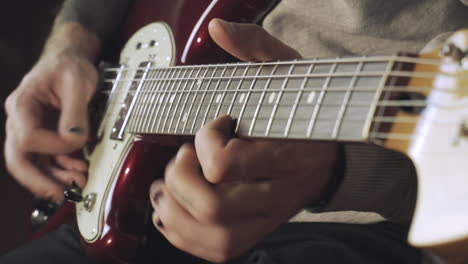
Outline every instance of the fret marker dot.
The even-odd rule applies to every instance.
[[[196,85],[200,86],[202,84],[202,80],[200,79],[198,79],[196,83]]]
[[[239,98],[239,103],[243,103],[246,95],[244,94],[246,93],[242,93]]]
[[[187,122],[189,114],[188,116],[188,113],[184,113],[182,118],[182,122],[185,123]]]
[[[276,93],[274,92],[270,94],[268,101],[269,104],[272,104],[273,103],[276,96]]]
[[[316,95],[316,92],[314,91],[312,91],[309,95],[307,99],[307,103],[310,104],[312,103]]]
[[[169,102],[170,102],[171,105],[174,101],[175,99],[175,94],[173,94],[170,98]]]
[[[162,104],[165,96],[163,93],[160,98],[159,103]]]
[[[221,101],[222,95],[220,94],[218,94],[216,98],[216,102],[218,105]]]

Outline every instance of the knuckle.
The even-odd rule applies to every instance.
[[[223,154],[218,154],[210,157],[206,162],[206,169],[204,170],[205,176],[208,181],[212,183],[219,183],[223,181],[225,179],[229,177],[230,173],[230,167],[228,164],[227,160],[224,156]]]
[[[167,184],[168,187],[170,188],[177,180],[176,178],[182,173],[176,173],[175,161],[173,158],[167,165],[165,171],[165,175],[164,179]]]
[[[194,212],[196,220],[197,219],[205,223],[221,223],[224,218],[224,212],[225,208],[223,208],[222,203],[219,199],[203,198],[201,198],[200,206]]]
[[[33,141],[35,140],[30,130],[28,129],[24,129],[22,130],[17,132],[16,135],[16,144],[19,149],[26,150],[34,143]]]
[[[14,93],[13,93],[7,97],[4,103],[4,107],[5,111],[7,114],[10,113],[11,109],[13,105],[13,101],[15,100],[14,97]]]

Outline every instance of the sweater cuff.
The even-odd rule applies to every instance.
[[[343,178],[334,195],[324,207],[322,212],[346,211],[376,212],[391,221],[402,223],[409,223],[411,219],[415,205],[417,186],[417,181],[415,169],[412,163],[405,155],[373,145],[369,145],[349,143],[344,145],[345,168]]]

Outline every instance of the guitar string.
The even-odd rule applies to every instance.
[[[373,117],[372,121],[378,123],[389,123],[393,122],[400,123],[415,123],[419,121],[419,117],[403,117],[386,116],[380,115]],[[151,116],[132,113],[130,118],[153,118],[157,119],[157,116]],[[324,103],[320,105],[309,105],[308,109],[309,108],[314,108],[318,106],[322,108],[332,106],[336,107],[342,105],[334,104],[328,104]],[[187,113],[179,113],[164,113],[169,117],[173,117],[183,116]],[[346,122],[364,121],[367,119],[359,119],[357,118],[351,119],[347,116],[345,119]],[[107,115],[108,118],[113,118],[120,114],[120,112],[108,112]],[[310,121],[310,118],[296,118],[300,115],[296,115],[295,121]],[[325,121],[336,121],[336,118],[318,118],[318,120]],[[287,120],[287,118],[282,118],[277,116],[273,119],[280,121]],[[256,120],[269,120],[269,118],[258,117]],[[288,105],[281,105],[285,107],[287,106],[289,107],[293,106],[293,103]],[[210,109],[207,108],[208,116],[212,116],[208,113],[211,113]],[[230,106],[230,104],[223,104],[224,107]],[[190,119],[191,113],[189,113],[187,115]],[[362,107],[369,107],[369,105],[365,105]],[[351,110],[352,105],[348,105]],[[254,104],[250,106],[255,106]],[[300,107],[300,104],[297,105]],[[197,120],[192,121],[196,122]]]
[[[282,90],[279,88],[258,88],[253,90],[245,89],[240,89],[236,90],[230,89],[203,89],[195,91],[177,91],[169,90],[165,91],[153,90],[143,90],[139,93],[146,94],[176,94],[183,93],[194,94],[198,94],[202,92],[224,93],[243,92],[277,92]],[[430,92],[433,90],[437,90],[449,92],[455,92],[460,89],[462,89],[465,87],[457,87],[453,88],[445,87],[414,86],[413,86],[387,86],[381,91],[388,92]],[[320,92],[322,88],[318,87],[302,88],[287,88],[283,91],[290,93],[296,93],[301,91],[308,92]],[[122,91],[111,93],[111,90],[99,90],[98,93],[108,95],[120,95],[124,94],[133,95],[137,92],[135,90],[127,91]],[[371,86],[353,86],[353,92],[375,92],[378,90]],[[327,92],[333,93],[346,92],[347,90],[343,87],[331,87],[327,88]]]
[[[468,80],[468,74],[465,76],[455,73],[424,72],[402,71],[379,72],[375,71],[364,71],[358,73],[354,72],[324,73],[298,74],[270,75],[248,76],[236,76],[232,77],[228,76],[202,77],[174,78],[159,78],[137,79],[121,79],[117,80],[111,79],[107,79],[101,80],[105,83],[120,83],[124,82],[169,81],[189,81],[193,80],[199,81],[226,80],[250,80],[273,79],[293,79],[295,78],[300,79],[307,78],[311,79],[316,78],[335,78],[358,77],[408,77],[423,78],[446,77],[452,77],[463,80]]]
[[[290,136],[274,135],[276,134],[266,136],[262,134],[263,135],[253,135],[249,136],[242,133],[235,135],[241,138],[246,137],[254,138],[287,139],[309,140],[322,141],[328,141],[343,140],[347,141],[356,139],[351,139],[350,137],[340,136],[333,138],[330,136],[328,137],[324,135],[313,135],[309,137],[303,136]],[[418,136],[418,134],[388,132],[390,133],[380,132],[370,132],[367,138],[359,138],[359,141],[373,143],[377,143],[372,140],[383,140],[387,139],[403,141],[410,141],[414,138]],[[147,135],[161,135],[166,136],[168,132],[178,136],[195,136],[195,133],[175,132],[170,131],[156,132],[143,132],[145,133],[131,131],[130,134]]]
[[[380,117],[380,119],[377,117],[373,119],[373,122],[393,122],[397,121],[400,122],[403,120],[398,118],[388,117]],[[403,100],[406,104],[409,102],[414,106],[418,106],[422,106],[421,102],[425,102],[418,99],[416,105],[410,102],[416,101],[416,100]],[[294,75],[289,75],[284,78],[297,78],[312,77],[314,76]],[[393,137],[390,134],[386,135],[383,133],[370,133],[379,136],[377,137],[382,138]],[[448,75],[446,74],[436,74],[432,73],[425,73],[424,78],[429,78],[433,76],[440,75]],[[283,78],[280,76],[256,76],[251,78],[259,79],[257,77],[274,78]],[[184,78],[187,80],[187,84],[190,80],[204,80],[204,78],[195,77],[193,78]],[[417,87],[418,91],[422,89],[422,90],[435,89],[439,89],[441,88],[423,87]],[[205,66],[184,66],[187,68],[211,67],[214,65],[207,65]],[[217,65],[214,67],[221,67],[225,66],[229,67],[238,65],[240,64],[227,64],[223,65]],[[169,81],[178,80],[177,78],[175,79],[165,78],[167,79],[159,79],[162,81]],[[343,74],[336,74],[332,75],[327,75],[333,77],[343,77]],[[414,123],[418,120],[409,120],[407,119],[403,122],[410,123]],[[274,91],[269,89],[265,90],[266,89],[258,89],[258,91],[264,92]],[[156,93],[159,91],[141,91],[144,93]],[[207,92],[211,90],[207,89],[199,91],[197,92]],[[153,69],[164,70],[169,68],[155,68]],[[305,89],[302,91],[308,92],[312,92],[314,91]],[[344,77],[352,77],[357,75],[354,73],[349,76]],[[244,79],[249,76],[240,76],[240,78]],[[236,91],[231,91],[225,90],[226,93],[235,92]],[[328,62],[323,62],[315,61],[315,63],[326,63]],[[175,93],[177,92],[171,91],[167,91],[167,93]],[[331,117],[330,121],[335,121],[337,120]],[[180,65],[179,67],[172,67],[176,69],[181,69]],[[393,91],[390,89],[384,89],[384,91]],[[308,104],[310,107],[314,107],[318,105],[312,105]],[[115,80],[111,80],[110,82],[115,84]],[[405,134],[399,134],[402,135],[413,135],[407,133]],[[295,91],[286,90],[286,92],[293,92]],[[325,75],[321,75],[321,77],[328,77]],[[152,80],[147,80],[145,81],[154,81],[158,79]],[[223,90],[219,90],[216,92],[223,92]],[[332,88],[327,91],[334,91]],[[383,74],[379,74],[379,76],[383,77]],[[205,78],[207,79],[215,79],[217,78]],[[321,104],[321,106],[325,106],[327,104]],[[252,65],[251,63],[243,65]],[[281,119],[275,118],[276,121]],[[415,74],[411,72],[413,77]],[[225,77],[220,77],[218,79],[221,79]],[[404,91],[408,92],[408,88]],[[392,76],[397,77],[391,74],[389,74]],[[130,70],[129,68],[124,70]],[[375,74],[377,72],[371,72]],[[409,75],[404,77],[410,77]],[[132,81],[138,81],[137,79]],[[101,91],[104,93],[107,91]],[[310,119],[304,119],[308,121]],[[122,81],[127,81],[126,79]],[[462,89],[461,87],[457,89]],[[373,89],[369,91],[374,91]],[[307,62],[303,62],[304,64]],[[291,65],[291,63],[288,64]],[[319,91],[319,89],[316,90]],[[196,120],[193,121],[196,122]],[[170,126],[169,129],[170,132]],[[256,64],[259,65],[261,64]],[[189,93],[191,92],[186,92]],[[397,100],[392,100],[395,101]],[[229,105],[231,104],[226,104]],[[300,105],[302,104],[297,104]],[[322,120],[324,119],[319,119]]]
[[[249,92],[260,93],[266,92],[276,97],[276,93],[280,91],[280,89],[273,89],[269,90],[259,89],[250,90],[246,89],[232,90],[223,89],[217,90],[203,89],[205,90],[191,91],[140,91],[141,96],[150,96],[155,93],[154,99],[150,104],[158,103],[164,102],[175,96],[183,97],[184,96],[188,97],[206,92],[211,92],[218,95],[225,94],[227,95],[232,94]],[[401,87],[399,86],[385,86],[390,87],[381,90],[385,92],[416,92],[427,91],[430,89],[453,92],[456,93],[457,89],[451,90],[444,90],[444,88],[435,88],[429,87],[425,88],[408,90],[401,88],[397,90],[393,87]],[[416,99],[396,98],[394,99],[379,101],[384,103],[393,102],[404,102],[404,105],[397,105],[400,106],[424,106],[428,105],[420,103],[426,100],[421,99],[415,100]],[[303,97],[309,96],[314,93],[319,93],[322,88],[306,89],[301,89],[298,88],[294,89],[288,89],[283,91],[286,93],[295,95],[301,91],[306,94]],[[375,93],[377,90],[366,87],[358,87],[352,92],[363,93]],[[340,89],[330,89],[326,91],[332,93],[344,92],[347,91],[344,88]],[[108,104],[109,106],[122,105],[122,101],[118,102],[112,102]],[[354,103],[361,104],[366,104],[367,102],[360,101]],[[113,95],[118,96],[125,93],[123,92]],[[137,91],[131,91],[130,94],[135,94]],[[112,93],[106,92],[107,97]],[[305,105],[311,105],[310,101]],[[217,106],[219,103],[216,103]]]
[[[425,100],[381,100],[376,106],[395,107],[425,107],[429,105]],[[313,107],[317,105],[317,104],[305,103],[294,104],[282,103],[275,104],[262,104],[262,106],[269,107],[273,107],[274,105],[278,105],[282,107],[289,107],[295,105],[302,107]],[[346,104],[351,107],[369,107],[370,103],[368,102],[359,101],[359,102],[350,103]],[[243,105],[250,106],[257,106],[253,101],[251,104],[247,103],[247,105],[243,103],[238,104],[222,103],[221,104],[222,107],[227,107],[232,105],[234,107],[242,107]],[[341,104],[321,103],[323,104],[318,104],[322,107],[339,107],[343,105]],[[155,104],[150,102],[148,103],[140,103],[141,107],[152,105]],[[192,103],[187,103],[183,104],[178,105],[180,106],[186,105],[192,105]],[[162,99],[163,103],[170,100],[163,100]],[[219,103],[216,103],[215,106],[219,106]],[[200,104],[194,103],[198,106]],[[203,106],[203,104],[200,105]]]
[[[284,61],[262,62],[247,62],[227,63],[213,64],[191,65],[170,66],[162,67],[140,67],[124,68],[123,71],[133,71],[149,69],[157,69],[161,70],[168,69],[184,69],[212,67],[224,67],[247,66],[267,66],[282,65],[289,66],[287,65],[327,64],[340,63],[344,64],[365,62],[372,63],[378,62],[385,63],[393,62],[398,63],[408,63],[425,64],[437,66],[445,63],[441,59],[421,58],[416,57],[394,56],[380,56],[378,57],[366,57],[346,58],[324,59],[316,59],[294,60]],[[108,67],[100,69],[105,72],[114,72],[122,70],[121,68],[117,67]]]

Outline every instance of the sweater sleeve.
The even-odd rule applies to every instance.
[[[101,40],[105,42],[116,32],[126,14],[129,7],[133,0],[66,0],[60,13],[56,20],[56,23],[76,22],[81,24],[90,31],[96,33]]]
[[[344,148],[346,164],[343,177],[340,184],[332,197],[323,209],[323,212],[344,211],[350,211],[373,212],[377,213],[389,220],[400,223],[408,223],[411,219],[415,205],[417,188],[417,181],[415,169],[411,161],[403,154],[381,148],[373,145],[353,144],[346,144]]]

